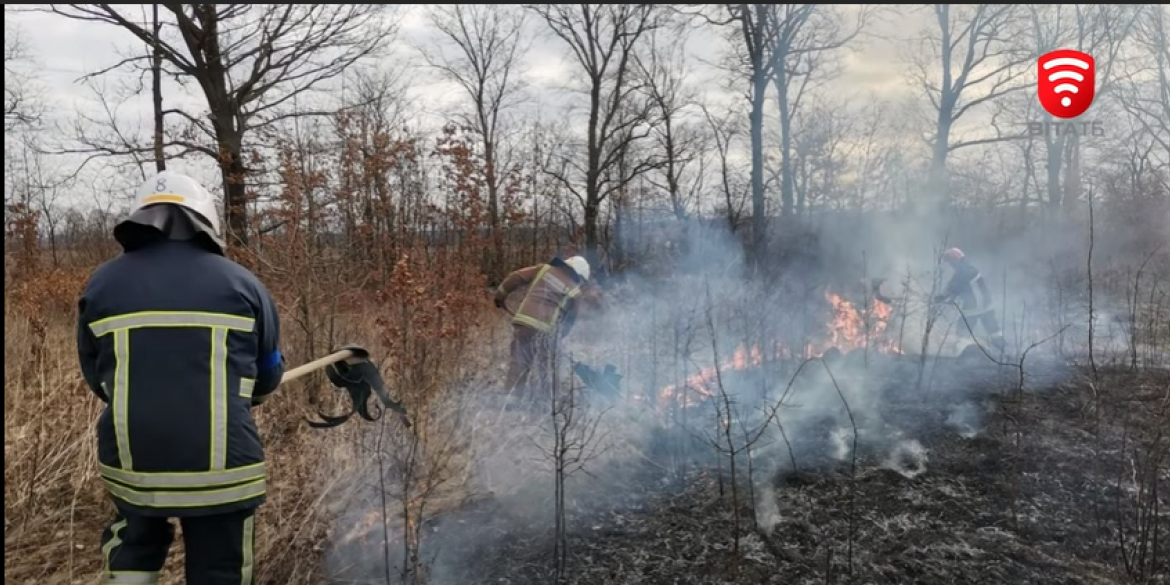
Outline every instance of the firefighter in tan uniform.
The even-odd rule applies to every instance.
[[[583,292],[583,288],[589,279],[591,271],[588,261],[579,255],[564,260],[555,258],[549,262],[517,270],[508,275],[495,291],[494,301],[497,307],[504,308],[507,297],[518,288],[527,285],[528,289],[512,319],[514,333],[510,349],[510,361],[506,381],[506,389],[519,391],[522,396],[531,392],[533,386],[548,382],[560,340],[568,333],[575,321],[580,301],[586,299],[596,301],[595,291]]]

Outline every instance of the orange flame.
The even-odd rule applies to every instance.
[[[770,360],[819,357],[834,346],[843,352],[866,347],[875,351],[887,353],[902,353],[896,341],[887,335],[893,307],[876,299],[865,311],[857,309],[852,302],[837,294],[826,292],[825,297],[833,311],[832,317],[826,324],[826,332],[821,340],[806,343],[797,356],[786,344],[780,341],[774,342],[770,351],[766,351],[758,345],[748,346],[745,342],[738,345],[730,358],[719,365],[700,370],[679,384],[668,385],[659,391],[659,399],[664,402],[676,401],[685,406],[691,406],[706,398],[714,396],[720,372],[741,370],[762,365],[766,357]]]

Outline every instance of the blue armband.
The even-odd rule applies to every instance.
[[[279,350],[275,350],[259,361],[258,365],[259,371],[268,371],[280,365],[283,358],[281,353]]]

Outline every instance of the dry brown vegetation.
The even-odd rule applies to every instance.
[[[487,249],[487,239],[472,236],[434,245],[410,233],[432,222],[452,228],[482,225],[482,207],[475,192],[456,185],[468,168],[460,145],[454,141],[441,145],[435,154],[451,161],[449,178],[458,201],[446,209],[433,209],[397,196],[382,199],[397,209],[370,208],[371,198],[364,199],[364,213],[385,217],[418,217],[416,221],[375,226],[350,224],[343,247],[323,240],[314,222],[344,220],[347,210],[313,216],[311,200],[325,195],[346,198],[336,185],[369,183],[367,172],[383,173],[380,166],[408,166],[413,158],[430,155],[415,144],[384,143],[385,154],[346,164],[347,151],[317,170],[292,151],[283,154],[281,199],[257,222],[283,222],[293,227],[256,239],[255,249],[236,254],[238,260],[254,269],[272,290],[282,311],[285,350],[292,364],[307,361],[344,342],[357,340],[373,350],[380,363],[390,364],[386,377],[412,412],[427,412],[427,402],[470,372],[499,363],[499,343],[489,346],[481,341],[498,322],[491,319],[480,252]],[[6,577],[20,582],[67,583],[94,573],[99,559],[94,538],[112,511],[96,479],[91,427],[100,408],[80,379],[75,350],[75,302],[94,261],[116,253],[99,231],[92,236],[102,251],[63,249],[49,255],[37,248],[34,215],[23,236],[13,221],[9,244],[35,243],[6,253],[5,422]],[[320,401],[325,409],[338,409],[317,379],[281,389],[282,398],[257,412],[275,471],[258,540],[258,555],[265,560],[259,583],[319,583],[315,572],[328,532],[329,479],[353,463],[352,429],[324,432],[311,430],[301,422]],[[531,249],[505,258],[510,262],[531,262]],[[354,209],[364,193],[351,192]]]

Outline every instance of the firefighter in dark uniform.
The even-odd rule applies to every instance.
[[[148,179],[140,189],[130,217],[116,226],[113,234],[125,253],[98,268],[92,275],[79,302],[78,347],[82,373],[89,387],[107,405],[96,424],[100,476],[117,509],[115,521],[102,533],[103,583],[156,583],[174,536],[170,518],[179,518],[186,546],[185,582],[190,585],[252,584],[255,509],[265,500],[266,476],[263,446],[250,410],[272,394],[284,373],[284,361],[279,350],[279,319],[270,293],[251,272],[225,257],[216,204],[209,192],[189,176],[167,171]]]
[[[957,302],[965,319],[973,329],[977,324],[982,326],[994,347],[1002,352],[1007,346],[999,325],[989,289],[979,270],[967,259],[962,251],[957,248],[949,248],[943,252],[943,259],[953,270],[953,274],[943,293],[935,296],[935,302]]]

